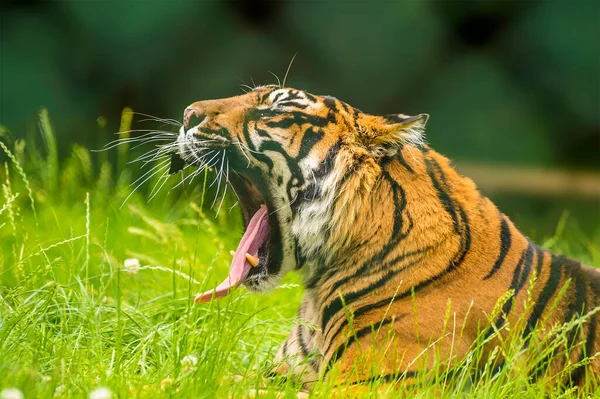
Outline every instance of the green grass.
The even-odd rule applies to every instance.
[[[19,388],[26,398],[86,397],[98,387],[107,387],[114,397],[166,398],[243,397],[258,388],[264,388],[267,397],[295,397],[301,387],[291,381],[267,379],[275,352],[294,324],[302,292],[298,275],[287,276],[282,286],[268,295],[251,295],[242,288],[224,300],[196,305],[192,302],[195,293],[214,286],[228,273],[230,254],[241,234],[237,208],[229,211],[234,199],[227,198],[222,212],[216,217],[207,209],[212,200],[210,188],[202,211],[204,181],[168,190],[179,181],[176,176],[151,202],[147,201],[154,178],[121,206],[133,189],[129,186],[135,179],[136,169],[123,166],[134,156],[120,149],[118,161],[122,168],[114,168],[105,153],[98,158],[82,147],[74,145],[69,156],[59,161],[56,140],[46,111],[40,114],[40,140],[12,141],[3,130],[1,148],[8,160],[0,167],[1,192],[0,216],[0,389]],[[405,394],[410,397],[538,398],[544,395],[574,397],[574,392],[560,392],[528,380],[527,374],[549,356],[560,356],[567,337],[583,320],[557,328],[547,341],[551,349],[532,350],[524,354],[522,337],[516,336],[501,343],[495,353],[504,353],[508,367],[495,374],[486,369],[477,382],[468,378],[482,352],[483,338],[456,367],[438,361],[433,378],[424,378]],[[568,224],[561,223],[555,236],[546,241],[547,246],[597,266],[600,262],[598,241],[591,241],[580,234],[570,235]],[[316,382],[314,397],[328,398],[331,383]],[[138,258],[141,267],[125,268],[125,259]],[[447,327],[455,334],[460,333],[460,321]]]

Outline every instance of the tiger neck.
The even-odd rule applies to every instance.
[[[481,237],[487,234],[483,223],[468,223],[472,216],[479,217],[483,214],[498,214],[496,207],[479,193],[471,180],[460,175],[450,165],[448,159],[428,148],[420,149],[406,148],[395,157],[381,165],[367,164],[356,170],[353,177],[336,188],[337,196],[326,224],[321,223],[322,230],[318,239],[319,252],[309,268],[305,282],[308,289],[319,287],[319,291],[331,293],[346,284],[353,284],[355,279],[372,277],[377,278],[391,270],[406,270],[403,284],[418,284],[417,280],[409,270],[417,266],[420,271],[418,278],[439,273],[449,264],[461,262],[472,243],[473,234]]]

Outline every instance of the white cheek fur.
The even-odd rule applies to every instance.
[[[338,180],[336,172],[332,171],[320,185],[321,187],[320,196],[312,201],[305,203],[299,207],[298,213],[293,223],[292,231],[304,255],[309,258],[317,254],[322,247],[325,241],[325,233],[331,220],[333,208],[333,204],[336,196],[336,183]]]

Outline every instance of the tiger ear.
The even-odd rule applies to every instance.
[[[374,128],[368,144],[369,149],[377,156],[390,156],[394,155],[405,145],[422,146],[425,142],[424,134],[425,126],[429,118],[429,114],[420,114],[415,116],[411,116],[400,114],[394,114],[380,117],[383,121]]]

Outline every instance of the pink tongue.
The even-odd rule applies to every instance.
[[[227,296],[233,288],[235,288],[244,282],[253,266],[246,260],[246,252],[254,256],[258,256],[258,251],[260,247],[267,239],[270,230],[267,218],[268,214],[266,206],[262,206],[254,215],[250,221],[246,230],[238,246],[230,268],[229,276],[218,286],[212,290],[199,294],[195,298],[195,302],[209,302],[213,296],[216,298],[221,298]]]

